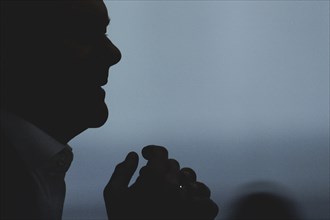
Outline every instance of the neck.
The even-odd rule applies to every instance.
[[[85,130],[83,129],[81,130],[70,128],[66,126],[48,125],[40,123],[36,123],[32,122],[33,123],[38,127],[44,131],[52,137],[58,141],[63,144],[66,144],[79,134]]]
[[[70,123],[70,119],[53,117],[49,117],[49,115],[45,114],[29,114],[28,112],[12,111],[8,111],[17,115],[27,121],[28,121],[36,126],[58,141],[63,144],[66,144],[86,129],[87,128],[80,128],[83,126],[77,126],[75,123],[75,126],[72,126],[74,123]]]

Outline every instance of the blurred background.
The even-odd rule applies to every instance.
[[[171,158],[176,158],[183,167],[191,167],[197,172],[199,180],[207,184],[212,189],[212,198],[220,207],[221,213],[217,219],[226,219],[232,208],[231,204],[239,196],[249,191],[270,191],[282,193],[295,201],[302,219],[311,220],[329,219],[329,1],[106,1],[111,21],[108,31],[109,38],[119,47],[123,55],[121,62],[110,69],[109,82],[105,88],[107,93],[106,101],[110,111],[110,118],[102,128],[88,130],[69,143],[74,149],[75,159],[67,175],[67,194],[63,219],[91,220],[106,219],[102,192],[113,171],[115,165],[123,160],[129,151],[141,152],[143,146],[153,144],[167,146]],[[141,157],[140,168],[145,162]]]

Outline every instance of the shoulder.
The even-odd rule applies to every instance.
[[[1,185],[1,219],[14,218],[19,219],[22,213],[28,214],[28,216],[34,216],[35,205],[36,197],[36,184],[31,175],[26,168],[26,167],[21,159],[18,154],[5,136],[1,133],[1,179],[0,177]]]

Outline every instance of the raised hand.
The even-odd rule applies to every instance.
[[[134,215],[131,207],[134,207],[133,201],[132,201],[128,185],[133,175],[136,170],[138,163],[138,155],[134,152],[130,152],[126,157],[124,161],[117,165],[110,179],[104,190],[104,197],[107,213],[109,219],[131,219],[130,215]]]
[[[104,191],[104,195],[109,219],[213,219],[217,215],[218,209],[217,205],[210,199],[210,190],[205,184],[196,181],[197,177],[195,172],[189,168],[184,168],[180,170],[180,165],[176,160],[168,158],[168,152],[164,147],[156,146],[148,146],[142,149],[142,156],[149,161],[140,171],[140,175],[132,186],[128,187],[128,184],[137,167],[138,159],[137,154],[133,152],[129,153],[124,162],[118,164],[109,182]]]

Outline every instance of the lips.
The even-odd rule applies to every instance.
[[[74,88],[74,94],[90,99],[90,98],[94,99],[95,97],[98,101],[98,99],[104,99],[106,94],[105,90],[101,87],[101,83],[91,83],[87,85],[86,84],[82,85],[77,85],[72,88],[73,90]],[[102,85],[105,85],[107,83],[102,83]]]
[[[106,78],[105,80],[101,80],[100,82],[100,86],[104,86],[108,83],[108,79]]]
[[[101,87],[99,87],[98,91],[102,97],[102,99],[104,99],[106,94],[105,90]]]
[[[108,82],[108,71],[107,71],[104,73],[104,71],[102,71],[104,74],[98,74],[98,77],[96,81],[94,81],[98,84],[96,85],[102,86],[106,85]]]
[[[85,87],[101,87],[105,86],[108,82],[108,76],[104,76],[106,77],[101,77],[87,78],[81,81],[80,82],[81,85]]]
[[[100,64],[101,63],[89,63],[86,60],[87,64],[85,65],[81,65],[80,70],[81,71],[77,71],[79,74],[81,84],[82,83],[88,85],[103,86],[107,84],[108,82],[109,70],[109,66]]]
[[[105,74],[98,74],[97,78],[98,77],[97,79],[95,76],[95,83],[96,81],[97,85],[102,86],[106,85],[108,82],[108,70],[106,73],[102,72]]]
[[[88,65],[84,67],[86,68],[80,67],[82,68],[80,72],[79,80],[76,80],[75,85],[76,89],[81,91],[86,95],[90,94],[91,95],[105,98],[105,92],[103,88],[100,88],[104,86],[108,83],[109,69],[109,67],[104,65],[98,65],[94,65],[92,66]]]

